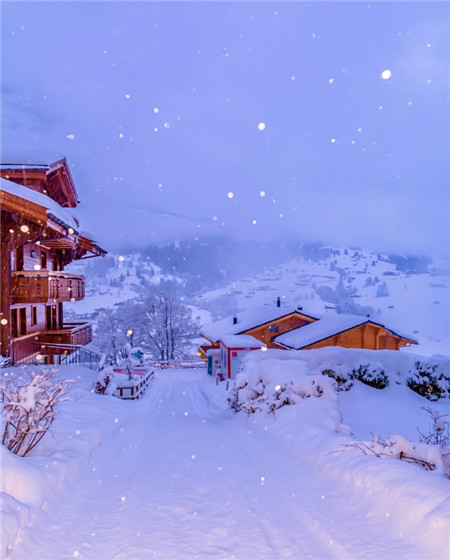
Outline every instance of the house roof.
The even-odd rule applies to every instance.
[[[0,172],[1,176],[13,182],[25,185],[32,190],[36,190],[48,195],[55,200],[62,206],[67,207],[76,207],[79,200],[76,188],[71,173],[70,169],[65,157],[54,159],[50,162],[48,158],[39,158],[39,161],[28,159],[19,163],[14,163],[14,159],[7,159],[2,155],[3,160],[0,164]],[[8,164],[6,161],[13,162]]]
[[[78,225],[74,217],[70,211],[64,208],[63,208],[52,199],[46,195],[22,185],[13,182],[2,178],[0,178],[0,190],[8,193],[24,200],[45,208],[48,216],[59,222],[66,227],[72,227],[76,232],[78,229]]]
[[[208,339],[214,342],[218,342],[222,338],[227,335],[235,335],[240,334],[257,327],[277,320],[295,313],[302,316],[315,320],[317,318],[305,314],[298,309],[288,309],[274,306],[270,307],[259,308],[255,310],[250,310],[239,313],[234,316],[228,317],[210,324],[206,325],[202,328],[201,334]]]
[[[399,338],[403,338],[412,342],[417,343],[418,342],[409,336],[393,330],[380,323],[374,321],[366,317],[351,315],[338,314],[334,315],[326,315],[315,322],[292,330],[286,333],[280,334],[272,340],[286,347],[298,350],[327,339],[367,323],[370,323],[381,327]]]
[[[107,252],[99,246],[89,237],[79,234],[79,226],[77,221],[69,209],[63,208],[51,198],[44,194],[17,183],[1,178],[0,179],[0,192],[5,193],[11,197],[15,197],[20,199],[22,204],[30,203],[41,208],[43,214],[46,214],[47,218],[67,229],[71,228],[73,231],[70,235],[78,235],[78,244],[82,246],[84,250],[97,254],[104,254]],[[49,245],[50,241],[45,241],[46,245]]]
[[[250,335],[225,335],[220,339],[223,344],[229,348],[261,348],[262,343],[254,337]]]

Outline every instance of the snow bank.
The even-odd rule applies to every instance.
[[[448,536],[450,532],[450,499],[448,491],[448,480],[441,475],[447,473],[442,448],[420,442],[411,442],[404,435],[394,434],[383,443],[380,439],[374,442],[355,442],[348,427],[342,423],[341,396],[345,398],[347,409],[351,409],[352,390],[337,394],[335,381],[319,374],[323,369],[333,368],[347,374],[362,363],[376,363],[386,371],[402,396],[397,402],[387,399],[388,405],[401,406],[408,401],[409,423],[417,427],[416,416],[420,406],[439,407],[440,411],[449,409],[449,400],[432,403],[411,391],[406,385],[409,369],[419,359],[425,358],[393,351],[374,351],[331,348],[299,352],[269,350],[265,352],[254,351],[244,358],[242,370],[238,373],[229,400],[236,410],[244,410],[251,415],[251,421],[263,429],[272,446],[288,453],[293,461],[308,464],[327,480],[336,480],[336,489],[357,506],[367,504],[380,519],[389,517],[400,534],[415,532],[418,542],[426,538],[430,543],[430,558],[448,558]],[[364,391],[354,391],[360,415],[365,415],[365,403],[367,398],[369,413],[374,413],[373,405],[366,395],[376,393],[380,407],[375,414],[389,416],[388,408],[383,409],[383,393],[389,394],[390,388],[380,390],[367,386]],[[280,389],[293,395],[279,406],[270,406],[280,400]],[[421,460],[434,465],[434,472],[427,472],[417,467]],[[440,368],[447,368],[448,358],[436,358]],[[415,465],[406,462],[411,455],[417,460]],[[377,418],[369,417],[367,421],[376,425]],[[358,425],[359,415],[354,415],[352,419]],[[393,462],[392,458],[404,460]]]
[[[65,366],[60,369],[59,376],[68,379],[79,379],[70,395],[75,401],[59,403],[58,408],[61,413],[51,427],[49,431],[27,457],[19,457],[8,451],[4,445],[0,446],[1,489],[3,506],[2,517],[2,544],[1,557],[6,558],[13,549],[24,529],[30,525],[32,519],[54,493],[64,493],[64,489],[76,476],[77,470],[93,460],[104,440],[111,437],[120,430],[124,421],[128,421],[131,411],[126,402],[112,397],[95,395],[92,391],[95,374],[90,370],[82,366]],[[12,371],[17,372],[17,367],[2,371],[2,376],[7,375]]]

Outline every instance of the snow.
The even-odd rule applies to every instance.
[[[252,309],[236,314],[236,323],[233,317],[229,317],[205,326],[202,329],[202,334],[211,340],[215,342],[227,335],[238,334],[252,328],[281,318],[297,311],[296,309],[287,309],[284,307],[277,307],[274,305],[270,309],[262,307],[259,309]]]
[[[252,336],[248,335],[226,335],[221,338],[222,343],[229,348],[260,348],[262,345],[261,341],[258,340]]]
[[[80,366],[64,366],[60,373],[68,379],[81,378],[72,391],[75,401],[61,403],[51,430],[27,458],[15,457],[2,446],[3,557],[13,560],[45,558],[124,559],[144,560],[154,558],[191,560],[201,558],[266,560],[272,558],[346,559],[447,559],[450,522],[448,480],[441,475],[392,458],[367,456],[344,446],[358,438],[369,437],[368,430],[387,435],[411,439],[416,426],[426,431],[426,419],[420,408],[426,404],[443,412],[450,402],[430,403],[403,385],[392,384],[382,391],[358,383],[348,392],[335,394],[332,379],[316,375],[315,368],[333,357],[350,365],[357,355],[339,348],[300,352],[280,351],[250,352],[241,377],[265,382],[271,392],[289,382],[298,396],[298,403],[277,409],[272,413],[236,414],[228,407],[225,383],[217,385],[204,370],[160,370],[140,401],[124,401],[90,392],[96,374]],[[396,370],[402,353],[383,351],[380,359]],[[359,350],[359,358],[373,357],[373,353]],[[325,390],[317,391],[317,380]]]
[[[225,296],[235,300],[237,309],[242,310],[274,307],[274,298],[281,295],[282,307],[294,309],[300,304],[303,308],[303,313],[316,317],[334,314],[336,306],[341,302],[336,290],[340,275],[344,273],[344,287],[355,290],[347,300],[369,309],[360,315],[365,317],[368,312],[374,322],[386,325],[396,333],[407,333],[420,343],[420,352],[426,354],[447,353],[450,346],[450,324],[447,311],[450,307],[450,278],[448,272],[448,261],[436,259],[425,271],[398,271],[395,264],[388,261],[387,257],[373,252],[334,247],[325,252],[323,257],[312,260],[305,255],[281,264],[268,266],[253,276],[232,282],[222,288],[209,291],[196,298],[198,307]],[[332,289],[337,301],[331,302],[318,293],[323,287]],[[376,297],[379,284],[386,283],[389,295],[382,297]],[[356,314],[353,310],[347,309],[343,313]],[[416,346],[406,351],[417,352]]]
[[[0,190],[18,197],[22,199],[33,203],[46,209],[48,215],[52,214],[58,219],[62,221],[67,227],[71,227],[76,231],[78,230],[78,226],[72,214],[72,213],[58,205],[53,199],[43,194],[25,186],[0,178]]]
[[[354,315],[336,314],[322,317],[317,321],[282,334],[276,337],[273,341],[294,349],[300,349],[312,344],[323,340],[366,323],[373,323],[377,325],[382,326],[397,336],[401,336],[409,340],[414,341],[410,336],[401,334],[392,330],[378,322],[371,321],[370,319]]]

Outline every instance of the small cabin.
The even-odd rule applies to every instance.
[[[220,339],[220,367],[225,378],[234,379],[238,370],[241,365],[242,358],[249,352],[255,350],[260,350],[262,346],[260,341],[249,335],[228,335]]]

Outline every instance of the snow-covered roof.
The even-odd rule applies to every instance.
[[[239,313],[234,316],[229,317],[204,326],[201,332],[202,335],[215,342],[227,335],[236,335],[256,327],[279,319],[293,313],[305,314],[298,309],[288,309],[274,306],[270,307],[259,308],[255,310],[250,310]],[[310,318],[316,319],[314,316]]]
[[[409,335],[405,335],[391,329],[380,323],[373,321],[369,318],[355,315],[335,314],[337,315],[328,315],[321,318],[317,321],[282,334],[274,338],[273,341],[287,347],[295,349],[300,349],[367,323],[371,323],[382,327],[391,333],[399,337],[415,342]]]
[[[0,190],[25,200],[33,203],[46,209],[47,215],[60,222],[66,227],[71,227],[76,231],[78,230],[78,226],[71,212],[60,206],[52,199],[44,194],[27,187],[2,178],[0,178]]]
[[[228,348],[261,348],[262,343],[254,337],[250,335],[226,335],[221,338],[221,342]]]
[[[53,164],[64,159],[64,154],[58,152],[39,150],[27,150],[26,154],[19,151],[10,152],[2,150],[0,167],[11,169],[33,169],[48,168]]]

